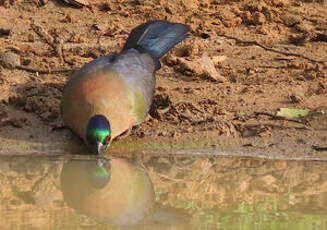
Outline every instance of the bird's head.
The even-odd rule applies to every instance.
[[[91,149],[91,151],[95,154],[103,154],[108,148],[111,142],[111,131],[110,124],[106,117],[102,115],[93,115],[95,116],[91,117],[88,123],[86,134],[86,139],[87,143]]]

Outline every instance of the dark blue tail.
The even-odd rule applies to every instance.
[[[165,21],[161,21],[157,20],[148,22],[137,27],[132,30],[126,43],[122,51],[132,48],[134,48],[142,52],[146,52],[150,54],[154,60],[156,65],[156,69],[160,69],[160,64],[159,59],[177,44],[187,38],[190,28],[186,25],[178,23],[172,23]]]

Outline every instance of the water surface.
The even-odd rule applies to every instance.
[[[131,156],[100,158],[85,156],[0,156],[0,229],[201,229],[327,229],[327,161],[303,161],[269,160],[257,158],[190,155],[163,155],[136,154]]]

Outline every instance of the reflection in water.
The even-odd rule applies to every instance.
[[[22,216],[18,217],[19,222],[24,222],[26,213],[30,212],[34,214],[34,221],[38,222],[39,218],[43,220],[47,218],[49,222],[53,222],[57,225],[62,223],[62,220],[66,221],[62,227],[70,227],[71,221],[67,221],[67,217],[72,216],[69,206],[78,212],[94,219],[99,222],[119,226],[180,226],[189,222],[189,215],[179,210],[162,206],[154,201],[154,190],[150,179],[144,168],[134,160],[130,160],[121,158],[103,159],[92,158],[84,159],[80,157],[73,159],[53,159],[18,157],[1,157],[0,169],[1,178],[5,178],[1,184],[1,190],[5,191],[8,183],[10,192],[5,196],[0,197],[0,203],[7,205],[0,207],[0,226],[6,216],[13,221],[7,228],[11,229],[17,227],[17,211],[22,210]],[[39,225],[28,221],[21,224],[25,227],[40,227],[44,230],[44,223]],[[56,215],[51,221],[51,216],[43,215],[42,211],[47,209]],[[9,202],[1,202],[7,198],[12,200]],[[72,223],[77,226],[81,223]],[[14,174],[15,179],[11,181]],[[86,225],[91,224],[86,221]]]
[[[139,156],[138,159],[113,158],[109,160],[102,159],[74,157],[67,158],[15,157],[0,157],[0,225],[2,229],[121,229],[111,225],[140,229],[161,229],[168,225],[173,225],[168,229],[326,229],[327,223],[327,163],[315,161],[296,161],[253,159],[248,158],[197,156]],[[186,213],[190,214],[192,227],[188,227],[180,224],[188,221]],[[184,212],[178,211],[184,208]]]
[[[136,166],[129,163],[123,159],[116,158],[109,160],[79,161],[70,161],[64,165],[61,176],[61,182],[64,198],[68,205],[84,214],[94,217],[99,220],[119,225],[134,225],[138,224],[148,216],[149,216],[152,210],[154,193],[151,182],[144,170]]]
[[[114,158],[109,160],[101,159],[90,161],[71,161],[65,164],[62,170],[61,179],[61,186],[64,198],[68,205],[73,208],[88,216],[93,217],[100,221],[122,226],[127,225],[151,224],[160,225],[173,225],[183,221],[186,215],[179,214],[180,218],[176,218],[177,212],[170,213],[154,204],[154,191],[149,177],[142,166],[134,162],[119,158]],[[160,215],[165,217],[170,216],[171,218],[166,219],[162,224]]]

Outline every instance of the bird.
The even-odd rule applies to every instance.
[[[156,81],[155,74],[161,67],[160,59],[170,50],[189,36],[190,27],[181,23],[175,23],[162,20],[155,20],[144,23],[138,26],[131,31],[127,40],[120,53],[100,57],[86,64],[69,78],[64,88],[61,103],[61,113],[64,125],[69,127],[76,134],[83,139],[93,154],[99,155],[105,153],[110,145],[113,139],[134,127],[140,124],[144,121],[152,103]]]

